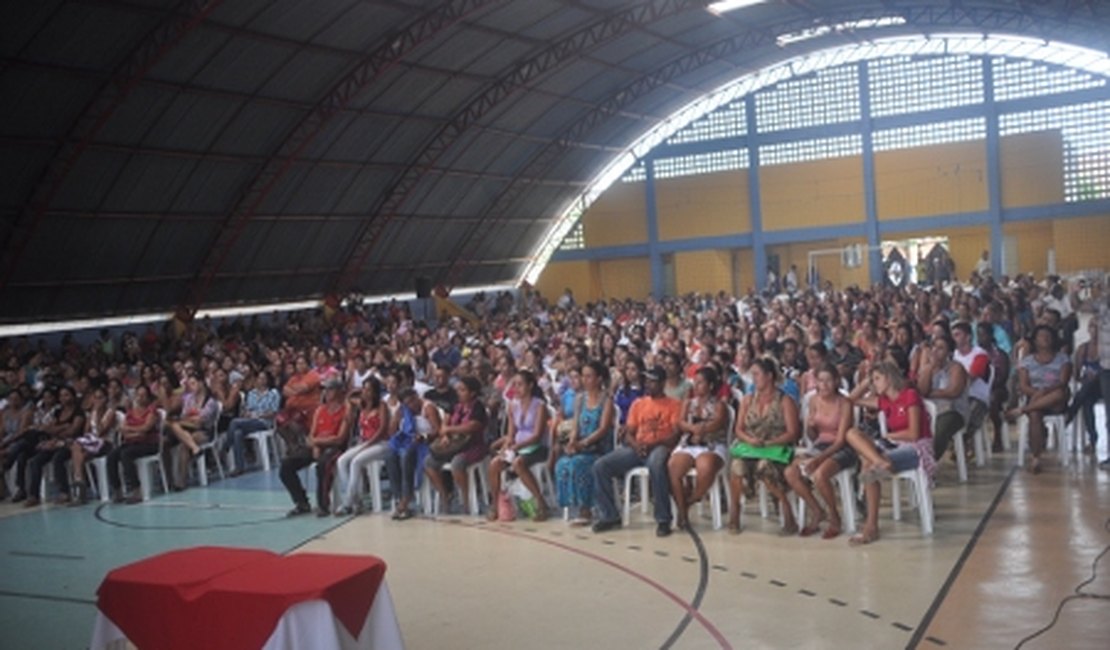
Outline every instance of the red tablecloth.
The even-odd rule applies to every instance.
[[[159,555],[109,572],[98,592],[98,607],[139,649],[152,648],[171,650],[191,648],[222,649],[261,648],[286,610],[299,602],[320,599],[328,601],[333,613],[353,637],[357,638],[384,576],[386,564],[375,557],[302,554],[285,557],[266,551],[212,547],[201,547]]]

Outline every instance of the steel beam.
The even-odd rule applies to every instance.
[[[814,26],[809,18],[789,21],[756,29],[748,29],[675,59],[649,74],[639,77],[610,95],[594,110],[575,119],[566,130],[522,168],[522,174],[541,177],[562,158],[568,148],[563,142],[582,138],[610,115],[656,89],[666,81],[702,67],[716,60],[724,60],[774,43],[778,35]],[[973,7],[953,7],[945,4],[933,6],[890,6],[889,13],[903,15],[912,27],[898,26],[873,31],[877,34],[921,32],[938,27],[950,28],[974,26],[990,29],[1019,23],[1027,26],[1039,21],[1054,33],[1064,33],[1077,27],[1049,16],[1029,17],[1017,9],[985,9]],[[460,244],[465,247],[473,238],[479,240],[495,228],[498,218],[508,213],[526,189],[523,184],[513,183],[494,199],[485,214],[485,223]],[[827,24],[837,24],[876,16],[875,9],[856,9],[828,14],[823,21]],[[797,54],[823,48],[829,36],[791,45]],[[1092,39],[1107,42],[1107,34],[1086,29]],[[886,123],[894,118],[876,120],[875,128],[890,126]],[[461,266],[474,254],[463,254],[458,257]],[[1013,110],[1017,110],[1020,100],[1014,100]],[[457,274],[457,267],[449,277]]]
[[[394,215],[400,210],[424,177],[426,169],[434,165],[472,125],[487,115],[507,98],[552,71],[582,56],[584,52],[648,24],[687,10],[703,10],[704,4],[694,0],[649,0],[608,15],[562,39],[516,66],[495,84],[487,88],[456,113],[449,123],[437,133],[412,161],[375,208],[368,211],[373,216],[345,258],[344,269],[332,288],[332,293],[343,293],[355,285],[363,268]]]
[[[260,172],[251,182],[219,230],[194,278],[186,290],[182,307],[192,313],[201,305],[208,289],[249,222],[279,182],[340,109],[347,105],[361,92],[410,53],[454,26],[466,16],[501,0],[448,0],[422,15],[397,33],[392,35],[366,56],[327,93],[301,122],[295,126],[270,157]]]

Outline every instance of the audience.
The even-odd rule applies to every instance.
[[[732,478],[730,524],[738,529],[740,491],[762,483],[776,499],[787,534],[799,530],[786,490],[796,491],[808,506],[801,534],[835,538],[843,527],[831,479],[862,456],[869,517],[856,543],[877,540],[878,477],[921,461],[929,471],[959,430],[973,431],[989,416],[998,450],[1003,418],[1028,417],[1033,471],[1041,471],[1046,413],[1084,414],[1092,447],[1098,436],[1091,408],[1105,391],[1107,372],[1097,324],[1074,361],[1082,383],[1068,412],[1071,363],[1066,351],[1080,311],[1110,306],[1082,304],[1062,281],[974,277],[968,286],[804,290],[785,296],[698,295],[653,300],[548,303],[531,291],[478,298],[470,306],[480,319],[446,318],[432,325],[413,318],[403,303],[348,306],[329,316],[312,311],[193,323],[118,336],[107,330],[86,346],[69,334],[56,341],[23,337],[0,341],[0,457],[14,487],[13,499],[36,504],[46,466],[59,502],[83,503],[88,491],[85,461],[106,454],[113,501],[139,501],[137,459],[164,452],[174,489],[184,489],[193,471],[192,457],[216,432],[238,475],[247,467],[246,435],[274,426],[285,446],[281,475],[295,504],[293,515],[310,511],[295,470],[317,461],[318,487],[327,488],[336,470],[342,490],[336,513],[358,512],[366,467],[375,459],[385,460],[398,519],[411,517],[415,487],[427,478],[450,512],[452,490],[466,496],[474,467],[494,454],[487,470],[495,498],[505,469],[516,474],[533,495],[542,519],[551,500],[573,511],[574,523],[605,531],[621,525],[612,483],[632,467],[647,466],[652,487],[638,498],[653,501],[658,535],[670,534],[672,497],[678,527],[689,527],[688,506],[703,498],[721,470]],[[547,458],[556,493],[545,494],[527,466]],[[937,422],[919,415],[921,394],[937,402]],[[884,409],[890,433],[879,439],[871,407]],[[858,422],[839,390],[857,385]],[[791,459],[803,423],[812,445]],[[328,489],[317,494],[317,513],[328,514]],[[350,406],[343,391],[344,378],[360,397]],[[729,405],[739,412],[732,432],[727,425]],[[162,430],[157,408],[169,414]],[[614,428],[624,443],[613,448]]]

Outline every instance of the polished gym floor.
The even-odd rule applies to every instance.
[[[249,546],[284,552],[310,551],[377,555],[388,561],[388,580],[408,648],[981,648],[1022,648],[1106,648],[1110,634],[1110,600],[1073,596],[1077,593],[1110,595],[1110,472],[1097,469],[1095,456],[1074,456],[1066,467],[1053,454],[1040,476],[1014,469],[1014,451],[971,470],[969,482],[959,485],[952,462],[942,463],[934,496],[937,528],[931,537],[922,536],[915,510],[904,511],[902,522],[890,521],[889,498],[883,509],[882,540],[866,547],[849,547],[846,534],[832,540],[778,536],[778,517],[761,518],[755,503],[746,511],[742,535],[713,530],[706,511],[692,531],[657,539],[651,519],[634,508],[630,527],[598,535],[562,521],[487,523],[483,517],[453,515],[396,522],[383,513],[349,518],[283,517],[290,504],[274,473],[256,472],[131,506],[102,504],[28,509],[7,503],[0,506],[0,648],[86,648],[92,631],[97,585],[110,568],[170,549],[199,545]],[[1110,454],[1101,440],[1099,457]]]

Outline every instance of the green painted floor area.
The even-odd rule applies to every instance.
[[[0,504],[0,630],[0,648],[37,650],[87,648],[95,615],[96,589],[107,572],[113,568],[169,550],[204,545],[263,548],[284,554],[346,521],[340,518],[307,516],[288,519],[284,515],[291,505],[288,496],[268,476],[255,475],[248,480],[220,482],[209,488],[193,488],[182,493],[160,496],[137,506],[90,504],[81,508],[49,507],[24,510],[17,505]]]

